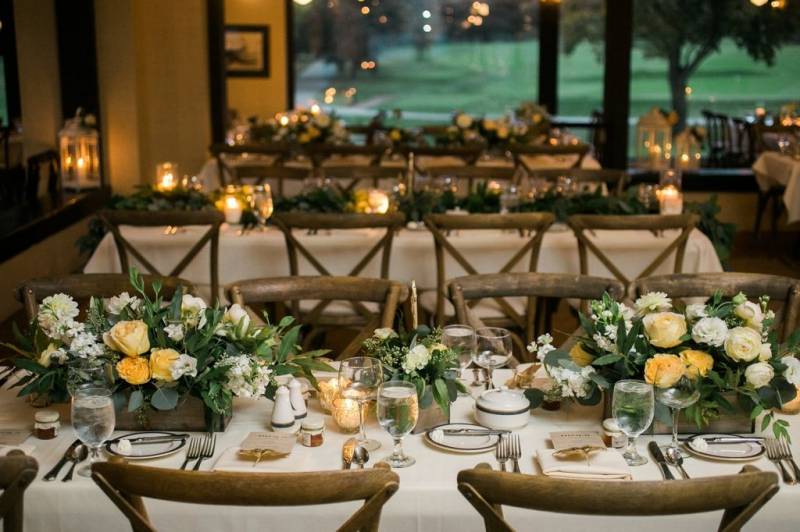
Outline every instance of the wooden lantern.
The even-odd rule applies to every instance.
[[[665,114],[659,109],[655,107],[639,118],[636,128],[636,158],[640,166],[656,170],[668,168],[671,162],[672,140],[672,125]]]
[[[688,128],[675,136],[674,142],[675,146],[675,167],[682,170],[689,169],[695,169],[700,167],[702,156],[702,139],[698,133]]]
[[[97,188],[101,187],[99,151],[99,138],[98,131],[94,126],[96,122],[94,115],[84,113],[79,107],[74,117],[66,121],[62,130],[58,133],[62,181],[65,189],[78,190],[92,188]]]

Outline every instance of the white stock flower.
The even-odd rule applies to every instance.
[[[104,347],[102,343],[98,343],[95,335],[87,332],[82,332],[75,335],[72,339],[69,348],[70,351],[80,358],[95,358],[103,355],[104,351]]]
[[[409,373],[416,370],[421,369],[427,365],[430,359],[430,353],[426,347],[422,344],[417,344],[414,348],[409,351],[405,358],[402,365],[404,370]]]
[[[585,366],[579,371],[575,371],[560,367],[551,367],[547,366],[547,371],[550,376],[558,387],[561,397],[568,398],[582,398],[587,396],[591,389],[591,376],[596,370],[591,366]]]
[[[664,312],[671,309],[671,298],[668,297],[666,293],[660,292],[649,292],[638,298],[635,302],[635,308],[638,314],[642,315],[653,312]]]
[[[141,301],[138,297],[132,296],[127,292],[123,292],[120,294],[104,300],[104,307],[107,313],[118,315],[128,306],[132,311],[137,312],[141,306]]]
[[[189,294],[183,294],[181,302],[181,317],[189,327],[203,327],[206,322],[205,312],[207,305],[202,298],[193,296]]]
[[[698,319],[707,317],[707,310],[705,304],[691,304],[686,307],[685,312],[686,316],[689,321],[693,321]]]
[[[724,344],[725,351],[728,356],[735,361],[744,362],[749,362],[758,358],[762,345],[761,335],[753,329],[745,327],[737,327],[730,330],[727,338]]]
[[[393,338],[397,336],[396,332],[391,328],[379,328],[374,330],[373,336],[382,341],[386,340],[390,338]]]
[[[183,340],[184,336],[184,329],[182,324],[178,323],[172,323],[167,325],[164,329],[164,331],[170,339],[177,342]]]
[[[800,386],[800,360],[794,357],[791,356],[787,357],[783,357],[780,361],[788,367],[783,374],[787,381],[792,384],[796,386]]]
[[[67,332],[76,323],[74,319],[79,315],[79,306],[70,296],[60,293],[44,298],[40,306],[37,316],[37,323],[44,333],[50,338],[66,340],[71,335]]]
[[[256,362],[248,355],[238,355],[240,356],[231,357],[222,361],[221,365],[229,367],[226,374],[228,380],[224,383],[223,387],[228,390],[234,395],[238,397],[258,397],[263,395],[270,380],[271,370],[269,366],[261,365]]]
[[[702,317],[692,328],[692,338],[695,342],[707,344],[712,346],[719,347],[723,345],[728,335],[728,328],[724,320],[716,317]]]
[[[745,371],[745,380],[755,388],[760,388],[769,384],[774,376],[774,370],[772,366],[765,362],[758,362],[747,367]]]
[[[197,359],[186,354],[181,354],[170,366],[170,371],[173,382],[183,376],[195,377],[197,374]]]

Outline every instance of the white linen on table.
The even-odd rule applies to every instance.
[[[243,279],[289,275],[288,259],[283,234],[275,228],[238,235],[236,226],[223,225],[219,256],[219,273],[221,286]],[[295,236],[333,275],[347,275],[385,231],[376,229],[323,231],[311,236],[302,231],[295,231]],[[636,278],[677,235],[677,231],[666,231],[658,235],[648,231],[596,231],[593,240],[629,278]],[[414,280],[421,289],[436,288],[436,268],[433,239],[427,230],[416,231],[402,230],[394,239],[389,272],[390,278],[404,282]],[[450,237],[453,244],[480,273],[496,273],[527,240],[517,233],[492,230],[474,230],[455,233]],[[164,235],[161,227],[136,227],[124,226],[121,232],[161,272],[170,272],[206,229],[192,226],[174,235]],[[572,232],[559,223],[544,235],[538,266],[539,272],[580,273],[577,242]],[[685,273],[722,272],[722,267],[711,242],[702,232],[694,230],[689,237],[683,267]],[[87,273],[121,272],[116,249],[112,237],[108,233],[83,269]],[[195,284],[207,298],[210,284],[209,250],[207,245],[180,276]],[[589,254],[589,272],[593,275],[613,277],[597,258]],[[446,261],[446,278],[453,278],[466,273],[448,254]],[[301,255],[299,262],[301,275],[319,275]],[[379,257],[362,272],[362,276],[379,276]],[[653,274],[672,273],[674,260],[671,256]],[[527,256],[515,266],[514,271],[527,271]]]
[[[404,440],[404,450],[418,461],[414,466],[398,470],[400,489],[384,508],[380,530],[388,532],[478,532],[483,530],[483,521],[456,489],[457,472],[485,461],[496,467],[492,452],[474,455],[443,452],[425,443],[423,435],[409,435]],[[53,466],[76,436],[67,420],[68,408],[62,407],[62,431],[56,440],[36,441],[37,448],[33,455],[39,462],[40,474],[26,493],[25,532],[110,532],[131,530],[121,513],[90,479],[78,476],[70,483],[41,481],[42,476]],[[167,531],[216,532],[227,530],[240,532],[265,531],[319,532],[336,529],[358,506],[354,503],[325,506],[278,508],[241,508],[172,503],[145,499],[147,509],[157,529]],[[648,532],[705,531],[716,529],[722,512],[662,518],[591,517],[544,513],[505,508],[505,516],[518,531],[556,529],[562,532],[593,530],[640,531],[647,528]],[[520,465],[523,473],[535,474],[534,450],[546,447],[550,431],[600,429],[601,406],[589,407],[570,405],[557,412],[535,410],[527,427],[520,431],[523,455]],[[238,446],[250,432],[268,430],[271,401],[246,399],[235,401],[234,416],[226,432],[218,434],[216,456],[220,456],[227,448]],[[800,489],[782,484],[780,490],[745,530],[796,531]],[[290,458],[302,469],[329,470],[341,467],[341,446],[350,435],[340,433],[326,415],[326,441],[321,447],[311,448],[296,445]],[[690,475],[697,477],[738,473],[742,464],[704,461],[689,457],[684,464]],[[3,390],[0,394],[0,407],[23,419],[32,419],[33,409],[11,391]],[[371,417],[368,426],[368,436],[381,442],[382,448],[371,453],[371,463],[391,453],[391,438]],[[453,422],[472,422],[473,399],[461,396],[452,408]],[[651,461],[643,466],[631,468],[634,480],[656,480],[661,478],[656,465]],[[178,468],[184,459],[183,453],[178,453],[168,457],[139,463],[159,467]],[[800,454],[800,419],[781,416],[789,421],[795,455]],[[775,471],[775,467],[763,457],[752,463],[763,470]],[[496,383],[505,382],[511,375],[510,370],[496,370]],[[651,437],[642,436],[639,445],[642,453]],[[310,412],[319,412],[318,402],[310,401]],[[202,470],[212,469],[215,460],[206,460]],[[667,443],[670,436],[657,436],[659,443]]]
[[[764,151],[752,166],[760,189],[766,192],[771,186],[780,185],[787,187],[782,198],[787,210],[787,219],[788,223],[800,221],[800,159],[795,159],[790,156],[773,151]]]

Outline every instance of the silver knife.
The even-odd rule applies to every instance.
[[[453,436],[478,436],[499,435],[503,435],[508,434],[512,431],[505,430],[477,429],[443,429],[443,434]]]
[[[655,441],[651,441],[648,445],[648,449],[652,457],[656,463],[658,465],[665,480],[675,480],[675,478],[668,466],[663,453]]]
[[[69,460],[72,452],[77,446],[81,444],[81,440],[76,439],[67,449],[60,460],[57,463],[42,479],[46,481],[51,481],[55,479],[60,471]]]
[[[162,443],[185,439],[190,437],[190,434],[184,433],[173,433],[171,434],[166,434],[155,436],[148,436],[128,439],[129,443],[134,444],[139,444]],[[116,439],[118,441],[125,438],[124,436]]]

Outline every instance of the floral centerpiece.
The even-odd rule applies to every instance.
[[[763,414],[761,431],[771,426],[776,437],[788,437],[787,421],[774,418],[773,410],[794,399],[800,382],[800,361],[796,357],[800,350],[800,331],[794,332],[785,344],[779,344],[772,329],[776,314],[768,309],[769,297],[763,296],[753,302],[741,293],[728,299],[717,293],[704,304],[690,304],[678,310],[664,293],[655,292],[643,295],[635,303],[635,309],[614,301],[607,295],[591,304],[591,316],[579,315],[583,333],[568,352],[553,348],[551,336],[542,336],[528,347],[543,363],[554,384],[551,393],[587,404],[599,403],[602,390],[609,390],[618,379],[641,378],[659,388],[670,388],[683,379],[693,380],[700,391],[700,399],[684,412],[700,428],[724,414],[737,410],[728,398],[735,394],[738,403],[754,420]]]
[[[109,382],[118,405],[127,404],[127,412],[134,412],[144,425],[150,410],[165,411],[175,409],[188,395],[201,399],[208,410],[221,416],[230,415],[234,397],[258,397],[272,394],[276,386],[275,377],[284,374],[302,375],[316,382],[311,374],[312,369],[331,369],[314,359],[326,351],[299,353],[296,345],[299,329],[290,316],[276,325],[255,325],[243,307],[235,304],[227,308],[209,308],[202,299],[182,292],[180,286],[169,302],[162,299],[160,283],[154,282],[149,296],[139,274],[132,270],[131,283],[136,292],[133,296],[126,292],[108,299],[92,298],[84,321],[78,321],[79,311],[77,303],[68,295],[57,294],[44,299],[27,335],[17,334],[18,345],[12,347],[21,355],[15,365],[30,372],[19,381],[19,396],[46,396],[55,403],[68,400],[70,386],[85,373],[94,368],[108,368]]]
[[[485,139],[481,135],[478,126],[478,122],[471,115],[461,112],[453,114],[452,123],[448,126],[440,133],[435,136],[434,141],[437,146],[455,146],[478,145],[485,143]]]
[[[375,330],[373,336],[364,341],[362,348],[365,355],[374,357],[380,360],[384,368],[386,380],[400,380],[412,382],[417,388],[420,408],[424,409],[430,407],[435,402],[447,418],[449,416],[450,404],[455,401],[459,390],[466,391],[458,380],[459,371],[458,356],[456,352],[441,343],[441,330],[421,326],[408,333],[401,330],[399,334],[390,328],[380,328]]]

